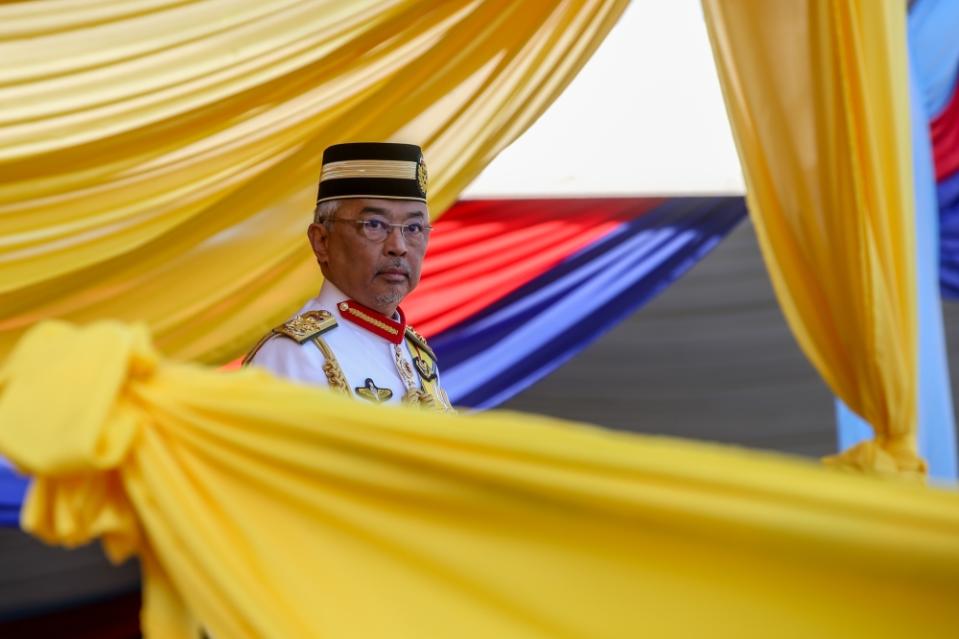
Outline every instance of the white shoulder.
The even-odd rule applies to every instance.
[[[321,309],[304,310],[286,322],[276,327],[256,344],[244,360],[243,365],[253,365],[268,370],[278,376],[307,383],[327,383],[325,374],[322,367],[325,360],[320,350],[313,341],[336,328],[337,322],[329,311]]]
[[[323,368],[324,358],[318,347],[310,341],[302,343],[277,335],[265,341],[249,362],[250,365],[265,369],[280,377],[311,384],[327,385],[327,378]]]

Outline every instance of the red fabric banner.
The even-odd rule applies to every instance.
[[[426,336],[434,335],[482,310],[547,271],[566,258],[612,231],[620,225],[659,205],[664,200],[653,198],[597,198],[543,199],[475,200],[460,201],[435,222],[421,283],[403,303],[409,322]]]
[[[945,178],[959,171],[959,83],[949,103],[943,111],[930,123],[937,182],[941,182]]]

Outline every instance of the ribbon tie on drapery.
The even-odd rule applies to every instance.
[[[126,497],[116,468],[123,463],[143,418],[129,389],[152,374],[158,357],[143,326],[128,329],[116,323],[101,323],[90,328],[84,338],[79,340],[76,329],[60,322],[47,322],[30,333],[18,346],[0,371],[2,422],[0,448],[21,469],[40,478],[34,482],[22,516],[24,526],[49,541],[73,546],[102,536],[107,552],[117,561],[138,550],[140,536],[136,518]],[[77,367],[76,362],[87,362],[89,366]]]
[[[914,442],[908,437],[900,438],[879,438],[861,442],[835,455],[825,457],[823,461],[827,465],[884,475],[897,475],[923,482],[926,478],[927,470],[926,463],[916,452]]]

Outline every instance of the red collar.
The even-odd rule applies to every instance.
[[[342,317],[395,344],[402,344],[406,327],[405,315],[398,306],[397,311],[399,317],[399,321],[390,318],[353,300],[344,300],[337,305]]]

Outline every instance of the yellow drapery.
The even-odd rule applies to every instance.
[[[925,472],[916,450],[917,340],[914,215],[906,66],[906,3],[901,0],[807,0],[788,2],[702,0],[726,102],[746,180],[749,209],[779,302],[798,342],[833,392],[874,427],[876,437],[830,460],[854,467],[912,474]]]
[[[146,321],[164,352],[179,358],[221,363],[239,354],[318,289],[319,275],[305,240],[322,148],[346,140],[391,140],[421,143],[431,172],[431,208],[441,213],[473,177],[542,113],[582,66],[625,8],[626,0],[450,0],[442,3],[407,0],[200,0],[118,0],[95,2],[23,2],[0,6],[0,361],[27,327],[50,316],[85,321],[101,318]]]
[[[462,416],[368,405],[276,379],[256,369],[227,373],[160,360],[143,329],[103,322],[81,330],[62,323],[43,323],[29,332],[0,371],[0,453],[36,476],[22,514],[24,528],[51,542],[72,545],[100,535],[113,558],[141,552],[145,569],[144,627],[152,637],[193,637],[191,619],[200,619],[214,637],[551,637],[715,636],[852,637],[948,636],[959,623],[959,495],[904,482],[865,477],[779,456],[668,439],[619,434],[556,420],[502,413]]]

